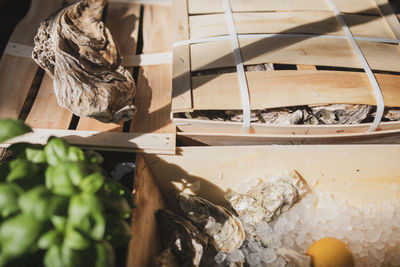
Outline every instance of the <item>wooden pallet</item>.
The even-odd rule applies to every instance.
[[[252,111],[268,108],[328,104],[363,104],[376,105],[376,99],[369,81],[365,73],[361,71],[363,67],[352,46],[345,38],[345,34],[331,9],[324,0],[290,1],[270,1],[266,4],[260,0],[245,1],[230,0],[244,65],[268,63],[292,65],[287,70],[246,72]],[[181,42],[173,49],[173,89],[172,112],[173,119],[179,130],[179,135],[189,137],[211,145],[222,144],[224,140],[231,144],[276,143],[324,143],[347,142],[361,137],[360,142],[400,142],[400,122],[381,122],[378,129],[379,134],[364,134],[371,124],[345,125],[320,125],[270,126],[259,123],[252,124],[251,135],[243,134],[241,123],[193,120],[184,118],[183,113],[199,110],[242,110],[237,73],[192,75],[206,70],[230,68],[235,66],[231,43],[223,7],[223,1],[177,0],[174,2],[175,20],[175,42]],[[334,0],[344,16],[345,21],[356,38],[400,39],[400,24],[386,0],[353,1]],[[400,107],[400,49],[399,44],[388,43],[381,40],[361,40],[356,41],[379,82],[386,107]],[[220,41],[195,42],[200,38],[222,37]],[[273,36],[246,36],[250,34],[269,34]],[[188,39],[196,41],[191,44],[181,44]],[[246,143],[246,137],[253,140]],[[304,137],[299,141],[298,134]],[[381,141],[377,139],[386,135]]]
[[[46,141],[49,136],[58,136],[66,138],[69,142],[85,147],[108,150],[135,151],[142,151],[152,153],[175,153],[175,129],[169,118],[171,87],[171,63],[128,68],[136,79],[137,88],[135,102],[138,112],[130,125],[107,123],[102,123],[90,118],[77,118],[70,112],[58,106],[53,89],[53,83],[50,77],[41,70],[32,59],[21,56],[16,55],[3,54],[0,63],[0,118],[18,118],[23,119],[34,129],[33,133],[11,141],[30,141],[42,143]],[[139,32],[143,32],[143,46],[142,53],[149,54],[171,51],[172,41],[169,36],[170,28],[170,7],[161,1],[149,1],[149,3],[159,3],[163,5],[142,5],[143,1],[114,1],[109,2],[107,6],[105,22],[125,58],[135,57],[137,51]],[[43,0],[33,0],[29,12],[21,22],[16,27],[9,41],[9,46],[16,44],[23,49],[30,49],[33,45],[33,38],[41,22],[62,6],[62,0],[47,1]]]

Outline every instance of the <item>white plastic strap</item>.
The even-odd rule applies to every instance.
[[[327,0],[328,4],[334,12],[345,33],[346,33],[347,38],[350,42],[359,58],[361,62],[371,84],[374,92],[377,104],[377,108],[375,117],[373,123],[367,131],[370,132],[374,131],[378,126],[382,118],[384,109],[384,102],[381,90],[379,85],[370,67],[352,34],[345,22],[339,10],[333,0]]]
[[[230,5],[229,0],[224,0],[225,15],[232,43],[233,49],[233,53],[239,80],[239,84],[241,95],[242,106],[243,112],[243,128],[250,129],[250,118],[251,114],[250,109],[250,98],[242,59],[240,50],[238,37],[236,31],[233,17]]]
[[[15,43],[11,42],[8,42],[8,43],[3,53],[3,54],[27,58],[31,58],[32,56],[33,47],[25,45]]]
[[[161,53],[148,54],[134,55],[124,56],[123,59],[123,65],[127,67],[138,66],[144,66],[157,65],[168,64],[172,63],[172,52],[163,52]]]

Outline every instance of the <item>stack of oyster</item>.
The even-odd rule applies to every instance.
[[[283,212],[288,210],[293,205],[307,192],[306,185],[296,172],[286,172],[265,180],[259,179],[246,189],[239,192],[227,192],[226,197],[237,216],[225,208],[214,204],[207,200],[190,194],[181,194],[177,197],[182,217],[167,210],[160,210],[155,213],[158,221],[163,242],[166,249],[156,258],[157,266],[254,266],[255,256],[260,263],[260,257],[265,259],[264,263],[272,263],[266,259],[272,252],[276,265],[290,263],[296,266],[311,266],[311,259],[307,256],[296,252],[288,248],[274,247],[275,243],[268,242],[260,243],[266,239],[258,236],[255,228],[262,222],[274,221]],[[260,245],[256,252],[252,247],[255,241]]]

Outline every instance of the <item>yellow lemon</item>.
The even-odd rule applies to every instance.
[[[311,256],[313,263],[313,267],[354,267],[354,257],[351,251],[348,247],[347,244],[335,238],[330,237],[326,237],[316,242],[309,247],[306,253],[307,255]]]

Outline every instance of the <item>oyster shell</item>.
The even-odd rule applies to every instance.
[[[372,107],[368,105],[361,105],[339,104],[330,104],[332,105],[310,107],[314,116],[321,122],[324,124],[355,124],[360,122],[366,119]]]
[[[183,193],[178,196],[179,206],[187,218],[195,224],[201,232],[205,232],[209,237],[213,245],[217,251],[230,252],[240,247],[245,237],[245,233],[242,224],[238,218],[236,217],[229,211],[223,207],[216,205],[209,201],[200,197]]]
[[[285,172],[279,175],[270,178],[265,181],[260,179],[246,191],[241,193],[231,191],[226,194],[226,198],[237,213],[244,224],[256,224],[264,220],[268,222],[272,220],[282,212],[287,210],[300,199],[301,196],[307,192],[305,185],[300,177],[296,172],[292,171],[293,172]]]
[[[180,266],[184,267],[187,266],[199,266],[202,258],[204,249],[207,245],[207,239],[199,232],[197,228],[193,226],[191,222],[167,210],[158,210],[155,215],[158,222],[163,243],[165,247],[169,248],[173,251]]]
[[[53,79],[55,95],[60,106],[69,110],[79,116],[92,117],[103,122],[112,122],[117,123],[131,119],[135,112],[135,108],[132,103],[135,92],[134,80],[131,75],[121,64],[122,60],[111,34],[102,21],[102,14],[106,0],[83,0],[66,7],[42,23],[34,40],[35,46],[32,55],[34,61],[44,69]]]

